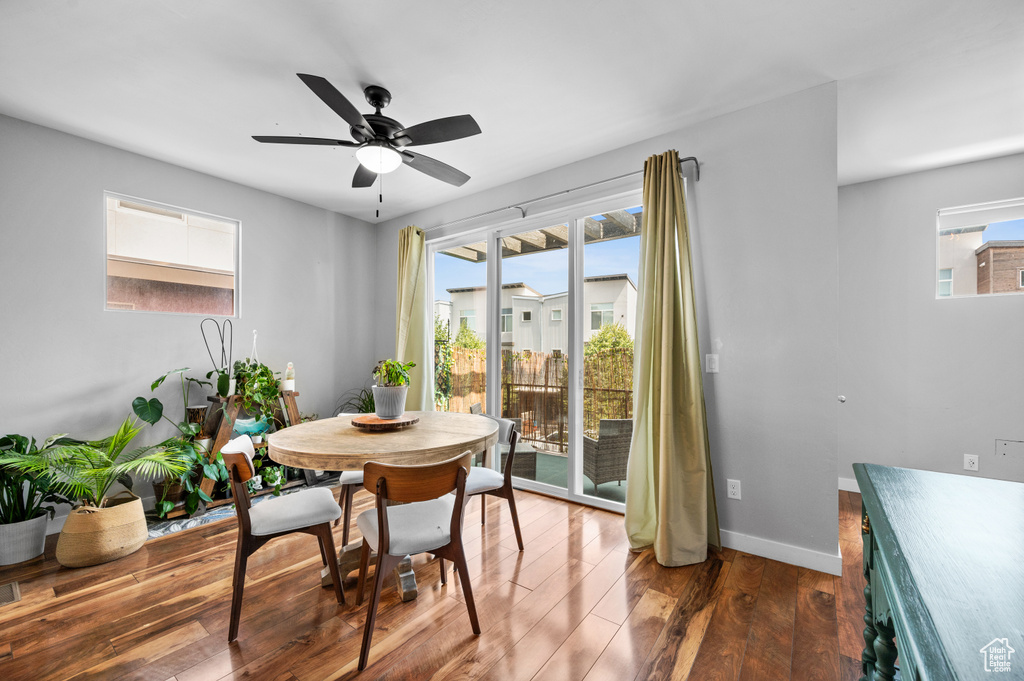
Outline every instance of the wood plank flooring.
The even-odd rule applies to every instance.
[[[479,501],[473,500],[466,516],[466,549],[482,631],[479,637],[472,635],[458,578],[441,587],[437,561],[414,557],[420,592],[416,601],[401,603],[391,582],[382,597],[368,669],[357,675],[356,667],[366,606],[356,608],[354,578],[346,582],[347,606],[337,606],[332,591],[319,586],[320,557],[314,537],[295,535],[274,540],[250,558],[238,642],[226,643],[236,527],[232,519],[148,542],[141,551],[113,563],[75,570],[61,568],[54,559],[55,536],[41,559],[0,569],[0,583],[18,580],[23,600],[0,608],[0,678],[4,680],[129,679],[163,681],[210,681],[236,678],[301,681],[359,678],[413,681],[450,679],[612,681],[652,679],[706,681],[853,681],[859,678],[863,605],[859,523],[860,495],[839,492],[840,539],[845,576],[840,578],[726,549],[699,565],[668,569],[658,565],[650,552],[630,553],[619,515],[519,491],[517,499],[526,551],[518,552],[505,502],[489,498],[488,525],[479,526]],[[373,503],[365,491],[357,496],[354,517]]]

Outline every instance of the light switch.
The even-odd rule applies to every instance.
[[[719,354],[706,354],[706,373],[719,373]]]

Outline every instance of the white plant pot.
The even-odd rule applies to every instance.
[[[48,517],[45,513],[35,518],[22,522],[7,524],[0,524],[0,565],[11,565],[33,559],[43,554],[44,550]]]
[[[396,419],[404,415],[408,385],[394,387],[390,386],[372,386],[375,404],[375,413],[380,419],[390,420]]]

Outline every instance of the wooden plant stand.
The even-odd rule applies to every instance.
[[[241,406],[241,402],[237,394],[226,398],[215,396],[207,397],[209,404],[199,438],[209,438],[213,440],[208,456],[209,460],[213,461],[224,445],[230,440]],[[294,391],[282,391],[280,400],[276,406],[274,416],[274,428],[281,428],[300,423],[301,418],[295,399],[300,393]],[[205,503],[201,501],[193,517],[202,515],[208,509],[233,503],[235,499],[227,498]],[[313,471],[304,471],[305,479],[288,482],[282,485],[282,490],[306,484],[314,484],[318,480]],[[200,488],[207,496],[211,496],[215,485],[215,480],[204,477],[200,484]],[[165,516],[169,519],[185,516],[186,512],[182,502]],[[253,496],[260,496],[272,492],[272,487],[256,492]],[[257,450],[265,449],[266,442],[253,445]]]

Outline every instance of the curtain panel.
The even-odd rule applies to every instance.
[[[659,565],[678,566],[705,561],[708,545],[721,546],[708,441],[686,207],[678,155],[673,149],[645,161],[634,368],[634,428],[628,467],[625,524],[632,549],[653,548]]]
[[[404,362],[413,362],[417,365],[410,371],[410,384],[406,405],[407,410],[434,411],[432,357],[431,340],[428,336],[428,316],[429,297],[426,288],[426,259],[425,232],[414,226],[407,226],[399,234],[395,359]]]

